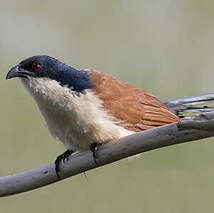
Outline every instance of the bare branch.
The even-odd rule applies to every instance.
[[[51,163],[42,167],[21,173],[0,178],[0,196],[6,196],[23,192],[35,189],[61,180],[94,168],[105,165],[130,156],[152,150],[171,145],[193,141],[209,137],[214,136],[214,113],[213,107],[202,106],[199,107],[195,105],[210,103],[214,101],[214,94],[207,94],[203,95],[187,97],[166,102],[165,103],[170,109],[176,113],[185,112],[190,112],[194,114],[194,116],[181,119],[178,123],[162,126],[128,136],[104,145],[101,150],[98,151],[98,161],[99,165],[95,165],[90,151],[76,153],[69,157],[65,163],[60,163],[61,179],[56,178],[55,167],[54,163]]]
[[[62,179],[64,179],[97,167],[108,164],[113,162],[133,155],[167,146],[201,139],[209,137],[214,136],[214,131],[198,130],[179,130],[176,122],[175,124],[171,124],[134,134],[130,136],[122,138],[116,142],[109,143],[102,148],[99,152],[98,159],[99,165],[97,166],[95,165],[90,151],[77,153],[68,158],[66,162],[61,164],[61,173]],[[0,178],[0,196],[6,196],[23,192],[38,188],[61,180],[56,177],[54,163],[51,163],[40,168],[35,169],[18,174],[8,176]]]
[[[198,129],[205,130],[214,131],[214,113],[212,112],[207,112],[209,113],[204,113],[197,116],[190,117],[186,117],[180,120],[179,124],[179,128],[190,129]]]

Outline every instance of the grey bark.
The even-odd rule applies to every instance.
[[[54,163],[51,163],[39,168],[21,173],[3,177],[0,178],[0,196],[6,196],[23,192],[35,189],[61,180],[89,170],[98,167],[114,162],[118,160],[144,152],[167,146],[193,141],[209,137],[214,136],[214,112],[208,112],[205,110],[206,113],[182,119],[177,123],[167,125],[155,128],[128,136],[120,139],[117,141],[113,141],[103,146],[98,152],[98,165],[95,165],[90,151],[75,153],[67,159],[65,163],[62,162],[60,166],[60,174],[62,178],[58,179],[56,176]],[[176,109],[176,104],[172,106]],[[188,99],[189,98],[185,98],[181,101]]]

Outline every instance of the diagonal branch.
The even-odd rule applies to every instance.
[[[124,158],[144,152],[175,144],[183,143],[209,137],[214,136],[214,112],[210,112],[203,115],[198,115],[191,117],[181,119],[178,123],[171,124],[151,129],[122,138],[117,141],[113,141],[103,146],[101,150],[98,153],[98,165],[95,165],[90,151],[76,153],[69,157],[65,163],[60,163],[61,179],[57,179],[55,172],[55,166],[53,162],[42,167],[21,173],[0,178],[0,196],[6,196],[23,192],[35,189],[61,180],[75,175],[91,169],[111,163]]]

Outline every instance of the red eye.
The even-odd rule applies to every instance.
[[[35,64],[33,65],[32,66],[33,70],[36,71],[40,70],[41,67],[40,64]]]

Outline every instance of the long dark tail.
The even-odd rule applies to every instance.
[[[214,112],[214,93],[207,93],[209,94],[205,94],[190,96],[185,97],[167,101],[162,102],[170,109],[170,110],[178,116],[182,118],[182,117],[193,116],[208,112]]]

